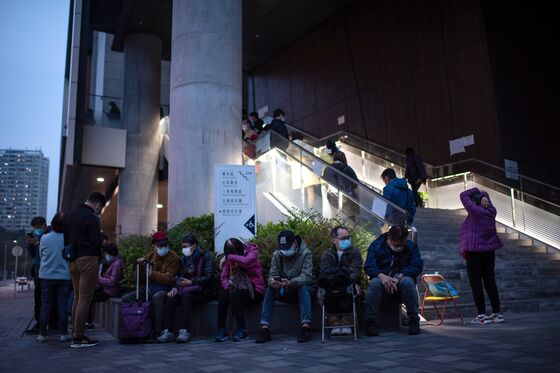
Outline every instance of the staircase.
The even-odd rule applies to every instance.
[[[496,280],[501,302],[502,311],[509,312],[547,311],[554,310],[560,305],[560,253],[548,252],[545,246],[523,238],[518,234],[498,224],[497,230],[504,247],[496,251]],[[466,212],[462,210],[426,209],[417,209],[414,224],[418,229],[418,243],[424,262],[424,273],[433,273],[438,270],[460,292],[458,302],[465,321],[477,314],[468,280],[465,262],[459,254],[459,241],[458,236],[459,228],[466,216]],[[487,312],[491,312],[489,301],[486,296]],[[454,309],[448,315],[454,318]],[[419,283],[419,291],[423,292],[423,288]]]

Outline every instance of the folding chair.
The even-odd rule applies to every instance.
[[[326,288],[319,288],[318,293],[318,297],[322,312],[321,338],[323,344],[325,340],[325,330],[329,330],[327,337],[330,338],[330,331],[335,328],[352,328],[353,331],[354,341],[358,341],[358,329],[357,308],[358,294],[355,285],[348,285],[350,286],[325,289]],[[344,317],[344,316],[352,315],[352,324],[345,325],[326,326],[326,319],[330,316]],[[351,307],[341,307],[340,303],[346,301],[351,302]],[[329,312],[329,308],[339,312]]]
[[[448,283],[442,275],[438,274],[426,274],[422,276],[422,283],[425,290],[420,312],[421,316],[424,317],[424,309],[427,302],[431,302],[440,321],[438,325],[443,324],[447,308],[448,303],[452,302],[458,315],[461,319],[461,322],[464,323],[463,318],[457,305],[455,300],[459,298],[458,292],[453,288]],[[441,314],[439,311],[437,305],[438,302],[443,302],[443,310]]]

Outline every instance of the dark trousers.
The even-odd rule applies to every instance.
[[[422,180],[421,179],[417,179],[415,180],[408,180],[409,183],[413,192],[414,198],[414,202],[416,207],[423,207],[423,201],[418,191],[419,191],[420,188],[422,184]]]
[[[171,332],[190,328],[190,318],[193,305],[204,303],[206,301],[206,297],[200,293],[196,294],[192,293],[187,293],[166,298],[165,310],[163,324],[163,329],[167,329]],[[177,323],[175,326],[176,308],[179,308],[179,313],[177,316]]]
[[[98,289],[95,289],[90,307],[88,316],[87,321],[88,323],[92,323],[93,321],[94,314],[93,310],[94,306],[94,303],[98,302],[102,302],[107,300],[110,298],[108,294],[103,290],[100,288],[96,288]]]
[[[485,314],[486,310],[483,287],[483,283],[489,298],[493,312],[498,314],[500,311],[500,303],[499,296],[495,280],[494,268],[495,264],[495,251],[490,251],[488,252],[467,252],[467,269],[469,277],[469,280],[478,314]]]
[[[34,279],[34,317],[38,325],[40,324],[42,303],[41,301],[42,297],[42,280],[39,278],[38,269],[34,264],[31,270],[32,275]],[[52,307],[49,314],[51,315],[49,321],[48,325],[49,329],[56,330],[58,326],[58,316],[57,303],[53,301]]]
[[[228,307],[231,306],[232,314],[236,321],[237,327],[240,328],[245,329],[245,321],[243,307],[245,305],[253,304],[261,302],[264,295],[253,291],[254,295],[254,299],[251,298],[250,291],[246,289],[242,290],[232,289],[223,289],[220,294],[218,301],[218,328],[226,329],[226,323]]]
[[[59,334],[66,335],[68,331],[68,316],[66,304],[69,296],[71,285],[71,280],[53,280],[43,279],[41,282],[42,298],[40,317],[40,334],[46,335],[47,331],[47,325],[52,315],[51,312],[53,309],[53,304],[57,305],[56,309],[58,318]]]

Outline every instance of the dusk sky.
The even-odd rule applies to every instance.
[[[2,117],[0,124],[0,148],[25,149],[41,149],[50,162],[47,222],[51,219],[56,211],[58,186],[59,164],[64,73],[68,26],[69,0],[0,0],[0,110]]]

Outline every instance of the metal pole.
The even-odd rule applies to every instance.
[[[4,247],[4,265],[3,278],[4,282],[7,278],[7,242],[5,242]]]
[[[14,279],[14,297],[16,297],[17,285],[16,278],[18,277],[17,273],[18,263],[18,256],[16,256],[15,264]]]
[[[512,210],[512,222],[514,229],[516,226],[515,207],[514,196],[514,189],[510,187],[511,208]]]

